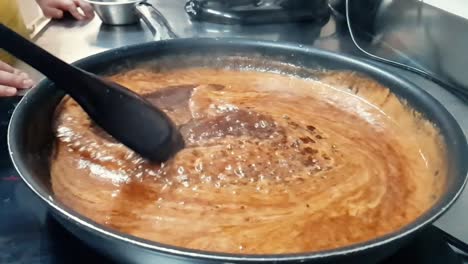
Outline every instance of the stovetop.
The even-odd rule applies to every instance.
[[[109,259],[96,253],[62,228],[48,212],[46,207],[27,187],[18,176],[9,159],[6,144],[6,131],[9,118],[18,98],[0,98],[0,263],[13,264],[28,263],[85,263],[93,261],[100,263],[112,263]],[[442,29],[446,26],[460,30],[468,24],[455,17],[447,16],[430,7],[424,7],[422,11],[412,8],[409,0],[400,5],[390,7],[389,11],[379,14],[380,18],[368,28],[363,29],[380,36],[371,40],[366,46],[377,54],[422,67],[456,81],[466,86],[468,82],[461,63],[466,61],[460,53],[466,45],[459,39],[468,38],[468,34],[460,34],[456,41],[446,42],[440,40],[449,39],[447,30],[435,30],[428,33],[433,42],[428,42],[418,34],[421,25],[431,25],[430,29],[437,28]],[[345,27],[332,18],[328,21],[316,21],[299,27],[289,24],[283,26],[271,25],[263,25],[251,27],[212,24],[203,22],[191,22],[184,10],[185,1],[179,0],[164,1],[160,0],[148,0],[155,3],[167,17],[180,37],[245,37],[278,41],[289,41],[354,55],[360,55],[347,37]],[[44,45],[63,40],[76,48],[73,53],[65,53],[59,43],[47,49],[58,56],[67,59],[79,59],[73,56],[89,55],[89,51],[101,51],[102,47],[109,48],[151,40],[142,27],[137,26],[113,28],[101,25],[95,20],[86,26],[75,27],[75,21],[55,21],[51,23],[53,29],[39,37],[38,43]],[[384,263],[464,263],[464,256],[455,252],[447,242],[447,237],[440,227],[462,240],[467,237],[463,210],[466,199],[462,197],[459,203],[443,217],[443,221],[420,233],[414,241]],[[394,69],[388,69],[393,70],[423,87],[445,104],[466,131],[468,124],[465,107],[434,84]],[[405,50],[403,57],[382,45],[382,40],[401,50]],[[365,15],[357,22],[362,26],[366,26]],[[412,17],[427,17],[419,21]],[[441,49],[438,45],[452,45]],[[369,2],[375,0],[359,0]],[[417,16],[413,15],[422,12]]]

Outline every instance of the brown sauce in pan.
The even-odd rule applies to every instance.
[[[259,254],[308,252],[336,248],[372,239],[397,230],[416,219],[436,201],[444,187],[446,171],[442,141],[436,129],[409,109],[385,88],[373,81],[350,72],[333,72],[322,74],[318,82],[275,73],[194,68],[161,72],[142,69],[116,75],[112,79],[146,96],[151,102],[165,110],[178,124],[187,144],[186,148],[165,164],[150,164],[117,142],[93,124],[73,100],[66,98],[58,110],[55,127],[56,145],[51,164],[52,186],[57,198],[68,206],[99,223],[139,237],[171,245],[218,252]]]

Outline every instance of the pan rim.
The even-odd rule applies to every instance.
[[[188,257],[206,260],[221,261],[254,262],[285,261],[304,261],[350,255],[381,246],[402,239],[434,221],[446,211],[458,199],[466,184],[468,179],[466,175],[468,164],[456,164],[463,166],[462,170],[465,174],[462,182],[455,191],[447,194],[418,218],[401,228],[385,235],[367,241],[329,250],[288,254],[263,254],[259,255],[243,254],[233,254],[189,249],[156,242],[140,238],[111,229],[95,222],[65,206],[60,202],[45,196],[45,191],[41,191],[35,182],[35,178],[27,169],[22,159],[17,156],[17,147],[13,140],[13,136],[16,132],[15,122],[17,122],[19,113],[26,103],[39,89],[33,89],[23,97],[14,111],[8,128],[7,141],[11,159],[15,168],[27,186],[49,206],[62,217],[88,231],[145,249],[160,253],[173,255],[179,257]],[[310,47],[305,47],[295,44],[239,39],[228,39],[190,38],[191,45],[201,45],[208,43],[228,44],[261,48],[271,48],[284,49],[291,52],[303,52],[312,57],[317,56],[322,56],[355,66],[360,70],[365,69],[393,82],[400,84],[423,100],[427,100],[435,106],[447,120],[443,120],[454,127],[456,137],[462,139],[459,153],[464,154],[468,153],[466,138],[458,123],[442,104],[422,89],[403,78],[354,57]],[[107,55],[117,54],[123,56],[133,50],[142,49],[146,47],[167,45],[184,44],[188,39],[175,39],[139,44],[110,50],[87,57],[76,62],[74,64],[80,66],[91,64],[91,61]],[[46,78],[37,85],[44,86],[49,82]]]

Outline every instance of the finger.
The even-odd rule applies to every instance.
[[[9,87],[0,85],[0,97],[5,97],[12,96],[16,95],[17,91],[18,90],[12,87]]]
[[[11,73],[15,73],[17,70],[8,64],[2,61],[0,61],[0,71],[3,71]]]
[[[27,74],[23,72],[19,72],[20,77],[23,78],[23,85],[19,87],[17,87],[15,88],[22,89],[27,89],[31,88],[34,84],[34,82]]]
[[[58,7],[63,10],[66,11],[68,11],[74,18],[78,20],[82,20],[85,19],[85,16],[80,13],[77,6],[73,0],[68,0],[70,1],[65,1],[61,3],[60,4]]]
[[[53,7],[47,7],[43,8],[43,14],[47,17],[49,18],[60,19],[63,17],[63,11],[57,8]]]
[[[0,71],[0,85],[12,87],[14,88],[25,89],[32,87],[33,83],[33,82],[25,73],[17,74],[9,73],[11,72]]]
[[[74,8],[72,8],[68,10],[72,15],[75,19],[80,20],[84,20],[86,18],[83,14],[82,15],[78,9],[78,8],[75,4]]]
[[[8,64],[0,60],[0,71],[3,71],[19,75],[19,74],[23,73],[23,72],[16,68],[15,68]]]
[[[92,19],[94,16],[94,10],[92,6],[88,3],[84,1],[80,0],[75,0],[75,4],[82,10],[86,19]]]

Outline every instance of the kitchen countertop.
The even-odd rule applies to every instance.
[[[467,46],[465,40],[448,42],[442,40],[439,50],[434,50],[437,45],[427,45],[427,39],[420,39],[428,36],[421,35],[421,22],[439,27],[441,36],[434,37],[445,40],[451,32],[443,32],[443,26],[447,25],[452,29],[459,28],[453,34],[459,36],[456,40],[467,36],[463,31],[468,32],[466,21],[427,5],[421,7],[417,2],[400,6],[391,6],[387,12],[379,17],[380,21],[375,22],[379,41],[374,41],[367,45],[373,52],[384,55],[438,72],[436,68],[445,67],[450,74],[462,70],[466,71],[466,63],[468,59],[468,53],[463,53]],[[174,32],[181,37],[231,37],[252,38],[266,40],[295,42],[329,50],[358,56],[362,56],[349,39],[346,28],[336,18],[324,23],[250,26],[220,25],[190,21],[183,8],[184,0],[159,1],[153,0],[152,3],[162,12],[173,28]],[[116,27],[101,24],[99,18],[95,17],[91,22],[80,22],[71,20],[59,21],[51,21],[36,39],[36,43],[55,55],[68,62],[72,62],[81,58],[113,48],[139,43],[153,41],[153,36],[144,24]],[[416,75],[399,69],[381,65],[386,68],[409,79],[437,98],[451,113],[457,120],[467,136],[468,134],[468,106],[459,99],[439,86]],[[455,237],[468,244],[468,189],[457,202],[435,225]],[[37,80],[42,76],[21,63],[18,67],[25,69]],[[458,74],[460,85],[468,87],[467,74]],[[450,63],[445,60],[440,61],[440,51],[450,54],[442,57],[451,59]],[[418,14],[418,22],[411,14]],[[402,54],[411,57],[408,61]],[[458,56],[453,56],[454,51]],[[393,51],[397,49],[400,53]]]

